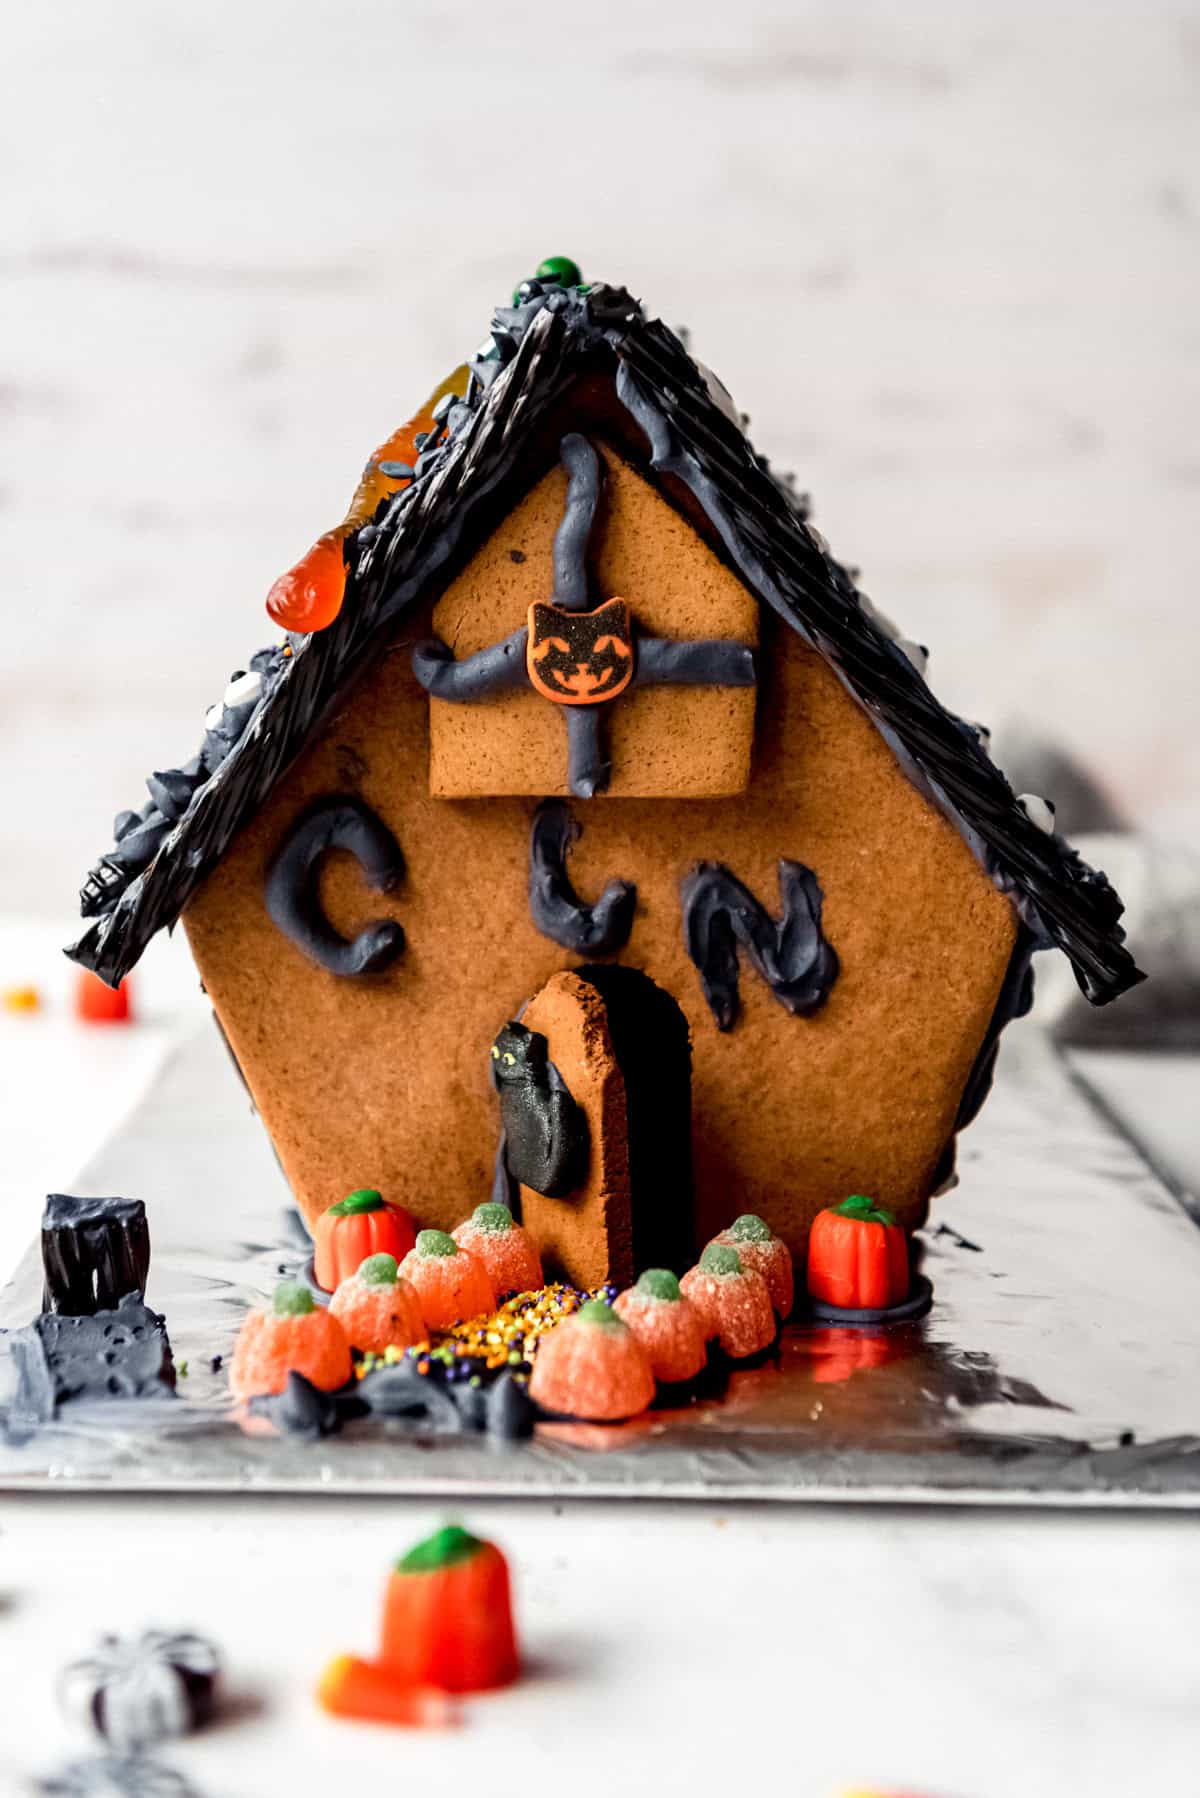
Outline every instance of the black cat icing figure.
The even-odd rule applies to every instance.
[[[617,697],[629,685],[634,669],[630,608],[625,600],[615,596],[591,612],[574,613],[555,605],[535,601],[528,613],[527,668],[530,682],[541,695],[560,704],[591,705]]]
[[[515,1022],[504,1025],[491,1048],[492,1081],[499,1098],[504,1141],[503,1162],[511,1179],[548,1198],[563,1198],[577,1186],[585,1170],[588,1146],[587,1121],[549,1057],[546,1037]]]

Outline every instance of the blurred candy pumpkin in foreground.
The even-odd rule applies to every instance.
[[[454,1693],[480,1692],[509,1684],[518,1676],[519,1660],[512,1613],[510,1582],[506,1559],[496,1544],[477,1538],[458,1525],[446,1526],[412,1548],[393,1568],[385,1594],[380,1661],[394,1677],[410,1685],[432,1687]]]

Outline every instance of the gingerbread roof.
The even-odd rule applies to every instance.
[[[117,818],[115,846],[98,860],[81,893],[83,915],[94,920],[67,954],[114,985],[135,964],[152,935],[176,922],[191,896],[354,680],[415,604],[441,589],[530,484],[530,445],[550,436],[567,398],[584,381],[605,396],[629,457],[705,534],[755,595],[822,656],[879,729],[909,778],[950,819],[1000,888],[1010,896],[1038,946],[1062,948],[1090,1001],[1103,1005],[1143,978],[1124,945],[1117,892],[1054,831],[1052,811],[1040,801],[1017,797],[986,751],[986,734],[940,706],[917,664],[921,653],[895,636],[807,520],[805,506],[756,454],[719,383],[691,358],[678,335],[646,316],[625,289],[568,287],[534,280],[519,289],[520,303],[496,311],[490,337],[472,362],[465,398],[441,401],[409,486],[381,504],[374,518],[346,539],[347,585],[343,608],[329,628],[259,652],[208,714],[201,750],[186,766],[149,778],[150,804]]]

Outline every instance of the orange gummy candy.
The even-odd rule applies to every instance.
[[[489,1202],[476,1207],[471,1217],[452,1231],[454,1241],[478,1260],[486,1270],[498,1299],[517,1293],[538,1290],[544,1283],[544,1275],[539,1255],[528,1232],[514,1222],[511,1214],[503,1204]]]
[[[400,1265],[399,1274],[414,1290],[428,1330],[446,1330],[461,1321],[493,1311],[496,1303],[491,1281],[482,1263],[469,1251],[461,1249],[452,1236],[436,1230],[424,1230],[418,1234],[416,1244]]]
[[[290,1372],[298,1372],[321,1390],[332,1391],[347,1383],[353,1374],[350,1347],[341,1324],[331,1312],[317,1307],[308,1288],[296,1282],[284,1281],[277,1286],[271,1309],[251,1311],[242,1326],[230,1366],[230,1388],[237,1399],[284,1392]]]
[[[645,1351],[620,1316],[602,1300],[590,1300],[540,1341],[529,1386],[530,1396],[549,1411],[586,1421],[611,1422],[633,1417],[648,1407],[655,1397],[654,1377]]]
[[[340,612],[345,592],[346,574],[342,538],[337,532],[323,535],[294,566],[274,582],[267,596],[266,608],[273,621],[287,631],[304,633],[323,630],[333,623]]]
[[[427,1332],[416,1293],[408,1281],[399,1277],[396,1259],[388,1253],[379,1253],[364,1260],[357,1272],[338,1285],[329,1306],[330,1312],[341,1324],[350,1344],[361,1352],[383,1354],[389,1347],[405,1348],[423,1340]]]

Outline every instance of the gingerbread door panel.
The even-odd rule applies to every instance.
[[[466,704],[438,696],[447,684],[430,677],[430,791],[436,797],[542,796],[721,797],[744,792],[750,777],[756,698],[751,662],[759,634],[758,606],[749,593],[680,516],[615,451],[596,445],[604,478],[587,544],[588,600],[556,608],[564,587],[562,531],[572,492],[564,466],[549,472],[476,554],[433,609],[433,631],[458,666],[493,650]],[[657,643],[631,679],[630,635],[640,644]]]

